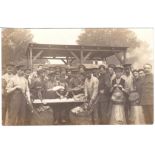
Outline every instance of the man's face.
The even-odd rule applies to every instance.
[[[139,77],[139,73],[135,71],[134,73],[133,71],[133,75],[137,80]]]
[[[38,70],[42,70],[44,68],[42,66],[38,66]]]
[[[145,75],[144,71],[139,71],[139,77],[141,78],[145,77]]]
[[[108,69],[111,76],[114,72],[114,69],[110,67]]]
[[[90,79],[91,77],[91,72],[87,72],[87,78]]]
[[[7,73],[10,74],[14,73],[13,72],[13,68],[9,67],[7,69]]]
[[[106,74],[106,69],[103,67],[100,68],[100,73],[104,74],[105,72]]]
[[[145,74],[150,74],[152,70],[152,67],[149,65],[144,65],[144,70]]]
[[[120,78],[122,75],[122,70],[120,69],[116,69],[115,71],[116,75],[116,78]]]
[[[17,74],[20,76],[24,76],[24,69],[19,69],[18,71],[17,69]]]
[[[130,74],[130,68],[128,66],[126,69],[125,67],[125,72],[126,74]]]
[[[85,71],[83,67],[80,67],[79,71],[81,72],[79,73],[84,73]]]

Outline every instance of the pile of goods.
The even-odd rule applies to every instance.
[[[79,125],[87,125],[92,124],[92,109],[89,108],[89,104],[87,103],[86,103],[81,106],[77,106],[79,107],[73,108],[70,112],[70,119],[72,123],[72,124]]]

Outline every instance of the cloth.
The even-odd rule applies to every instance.
[[[87,97],[91,99],[89,100],[94,100],[97,96],[98,92],[99,80],[95,77],[93,76],[92,75],[90,80],[88,79],[85,80],[85,85],[84,83],[85,90],[84,88],[85,96],[89,96]]]
[[[138,105],[133,105],[135,106],[131,106],[129,118],[129,123],[132,124],[145,124],[145,120],[144,116],[143,107]]]
[[[125,110],[124,105],[113,105],[112,108],[111,116],[110,120],[110,124],[114,124],[112,125],[119,124],[126,124]]]
[[[154,109],[153,105],[143,105],[144,115],[146,124],[153,124],[154,119],[153,121],[154,115],[153,110],[154,112],[153,108]]]
[[[26,113],[26,107],[27,105],[26,100],[23,94],[20,90],[15,90],[15,91],[11,93],[9,105],[8,112],[8,124],[6,125],[24,125],[25,121]]]
[[[18,75],[14,76],[13,78],[11,78],[6,87],[6,90],[10,90],[8,89],[12,88],[16,86],[20,86],[22,90],[22,91],[24,94],[29,93],[28,82],[25,78],[26,77],[20,77]]]
[[[14,75],[13,74],[9,74],[7,73],[3,75],[2,78],[3,79],[8,83],[13,76],[14,78]]]
[[[142,86],[141,101],[141,105],[153,105],[153,75],[151,74],[147,75],[146,75],[144,79],[143,85]]]

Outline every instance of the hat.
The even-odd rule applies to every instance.
[[[117,69],[122,69],[123,71],[124,67],[121,65],[116,65],[114,69],[116,70]]]
[[[16,68],[17,70],[24,69],[25,69],[25,65],[21,64],[17,65],[16,64]]]
[[[132,72],[132,73],[137,72],[139,71],[136,69],[135,68]]]
[[[25,68],[24,71],[31,71],[31,69],[29,68]]]
[[[144,69],[139,69],[138,72],[143,71],[144,73]]]
[[[40,69],[36,71],[38,72],[36,73],[42,73],[46,71],[44,69]]]
[[[123,64],[124,68],[131,68],[131,64],[124,64],[124,66]]]
[[[53,72],[51,72],[47,75],[49,76],[53,76],[55,74],[54,70]]]
[[[102,65],[99,66],[99,69],[103,68],[106,69],[106,66],[102,64]]]
[[[108,68],[113,68],[114,70],[115,66],[114,64],[110,64],[109,63]]]
[[[85,66],[81,64],[80,66],[79,64],[79,69],[82,68],[85,70],[87,68]]]

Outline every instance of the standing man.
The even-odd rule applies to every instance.
[[[110,81],[112,85],[112,80],[115,79],[116,75],[114,71],[115,65],[113,64],[109,64],[108,67],[109,74],[110,76]]]
[[[145,75],[144,69],[140,69],[138,70],[139,74],[139,77],[142,79],[144,79]]]
[[[125,64],[124,67],[124,75],[121,77],[124,79],[128,89],[127,92],[128,90],[128,95],[130,94],[130,91],[131,93],[134,89],[134,87],[133,83],[134,79],[133,75],[131,71],[131,64]],[[128,121],[130,110],[130,103],[127,96],[126,104],[125,111],[127,122],[127,123],[130,121]]]
[[[153,107],[154,109],[153,104],[153,81],[152,66],[151,64],[145,64],[144,67],[145,76],[143,86],[142,84],[142,89],[141,104],[143,107],[145,120],[146,124],[153,124]]]
[[[96,112],[96,108],[94,106],[96,105],[94,105],[97,98],[98,92],[99,80],[95,77],[92,75],[92,71],[90,69],[88,70],[87,71],[84,87],[84,90],[85,96],[89,103],[89,107],[93,109],[92,116],[92,123],[95,124],[95,118],[97,114]]]
[[[98,91],[99,95],[98,108],[97,107],[98,111],[99,123],[102,124],[107,124],[108,122],[108,108],[109,104],[108,106],[109,96],[110,82],[110,78],[109,78],[107,73],[106,72],[106,67],[104,65],[100,65],[102,66],[99,66],[100,75],[99,76],[99,84]]]
[[[28,83],[24,76],[24,67],[23,65],[19,65],[15,68],[17,68],[17,73],[9,82],[6,89],[8,94],[10,94],[10,98],[8,114],[8,125],[24,125],[25,119],[26,109],[27,103],[30,104],[31,104],[30,98],[30,94],[28,86]]]
[[[13,64],[8,64],[7,67],[6,72],[2,77],[2,121],[3,125],[5,125],[7,112],[8,110],[9,98],[10,98],[9,94],[6,93],[6,87],[11,78],[15,75],[13,74],[14,66]]]
[[[134,89],[133,84],[133,75],[131,71],[131,64],[125,64],[124,67],[124,75],[121,77],[125,79],[127,86],[128,84],[128,86],[129,91],[128,89],[129,92],[133,91],[133,87]]]

